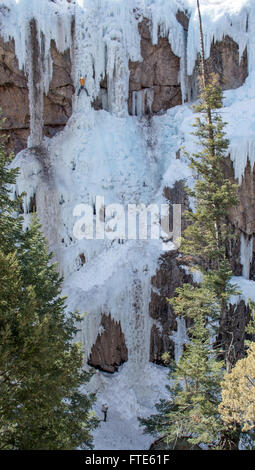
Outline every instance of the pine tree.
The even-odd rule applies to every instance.
[[[201,285],[194,286],[187,284],[176,290],[176,297],[170,300],[176,314],[191,320],[190,339],[183,356],[175,366],[174,384],[169,386],[170,396],[170,409],[164,401],[159,404],[159,414],[147,420],[140,420],[147,432],[157,431],[163,433],[165,441],[172,444],[182,437],[192,444],[206,444],[212,448],[236,449],[239,438],[239,431],[237,427],[232,431],[225,427],[218,410],[220,399],[220,378],[223,365],[219,360],[218,351],[211,342],[211,338],[217,334],[220,322],[226,313],[227,305],[230,295],[236,293],[235,286],[231,286],[232,270],[226,255],[226,246],[232,235],[228,227],[228,210],[237,204],[237,186],[225,177],[227,151],[229,143],[225,135],[223,122],[219,111],[223,106],[222,92],[213,79],[205,76],[205,64],[203,60],[202,90],[199,104],[193,108],[198,114],[194,125],[195,131],[201,150],[192,155],[187,155],[197,180],[193,188],[186,188],[187,193],[195,200],[195,210],[186,214],[189,224],[184,233],[181,249],[183,255],[182,264],[187,261],[191,269],[200,271],[203,277]],[[227,349],[222,353],[228,370],[232,367]],[[164,423],[164,428],[157,427],[157,422]],[[219,346],[224,350],[224,345]]]
[[[24,239],[21,245],[19,258],[24,286],[32,286],[35,293],[36,301],[35,312],[40,322],[45,325],[44,332],[40,340],[40,344],[36,354],[31,358],[29,374],[30,379],[30,391],[26,383],[26,397],[27,409],[23,408],[21,415],[22,428],[26,419],[25,434],[21,427],[18,444],[18,448],[47,449],[72,449],[78,447],[91,448],[92,442],[91,431],[98,422],[89,411],[95,399],[94,395],[86,395],[80,392],[80,387],[90,380],[92,374],[82,371],[83,361],[83,356],[80,346],[71,342],[77,331],[77,324],[81,321],[79,314],[67,313],[65,309],[65,298],[61,297],[61,286],[62,280],[59,276],[55,264],[51,264],[52,254],[48,254],[48,247],[44,238],[41,233],[38,221],[34,218],[29,229],[24,235]],[[35,395],[37,405],[35,410],[29,397]],[[34,435],[34,440],[30,438]]]
[[[13,217],[14,213],[19,211],[19,208],[22,201],[22,194],[14,200],[11,196],[13,186],[19,173],[19,169],[15,168],[9,168],[9,165],[13,158],[13,155],[6,152],[6,136],[1,134],[0,139],[0,216],[0,247],[7,253],[14,250],[20,233],[22,232],[22,221],[20,217]],[[4,123],[4,119],[0,119],[0,130]]]
[[[0,290],[0,390],[0,449],[11,449],[15,445],[14,435],[16,428],[16,412],[21,403],[18,397],[22,384],[24,370],[23,366],[24,358],[26,358],[26,347],[32,336],[32,340],[35,347],[37,339],[37,325],[35,322],[34,310],[36,302],[34,293],[31,287],[24,290],[20,273],[20,267],[15,252],[7,255],[0,251],[0,277],[1,281]],[[32,327],[28,328],[30,322]]]
[[[145,431],[154,435],[161,434],[168,448],[175,448],[178,441],[185,439],[192,446],[198,445],[202,443],[211,446],[216,446],[221,429],[218,407],[218,399],[220,391],[220,382],[222,375],[222,363],[216,360],[216,352],[211,347],[211,329],[206,320],[212,315],[217,314],[218,306],[216,296],[206,289],[199,289],[187,284],[177,290],[177,296],[170,301],[175,308],[175,312],[182,315],[184,313],[193,319],[192,325],[189,329],[190,342],[185,345],[185,350],[178,362],[171,365],[169,375],[170,384],[167,388],[169,392],[169,400],[162,400],[156,407],[158,413],[146,419],[140,419],[141,424],[145,427]]]
[[[229,209],[238,204],[237,193],[237,185],[232,183],[225,175],[227,166],[226,159],[229,142],[225,135],[224,128],[225,124],[222,120],[219,110],[223,105],[223,97],[221,89],[212,81],[201,93],[200,103],[193,108],[199,115],[194,123],[195,130],[194,134],[197,138],[202,150],[189,157],[191,167],[197,175],[197,180],[193,189],[186,188],[189,195],[195,198],[195,211],[186,214],[190,224],[186,230],[182,248],[183,253],[192,254],[194,260],[198,265],[200,269],[205,271],[209,268],[218,269],[226,263],[226,244],[231,234],[228,228],[227,217]],[[209,123],[207,114],[208,104],[210,107],[211,123]]]
[[[18,171],[7,168],[9,160],[2,145],[0,155],[1,167],[0,176],[0,226],[2,230],[0,241],[0,449],[36,450],[40,449],[49,450],[86,448],[92,448],[92,437],[91,432],[99,422],[90,410],[96,397],[92,394],[87,394],[82,390],[92,375],[83,371],[83,353],[80,346],[74,340],[81,317],[77,314],[66,311],[65,298],[61,297],[61,288],[62,280],[58,274],[56,265],[52,263],[52,254],[48,254],[48,246],[41,233],[39,224],[35,217],[27,233],[22,232],[20,218],[14,217],[20,203],[20,197],[13,201],[10,196],[11,189],[9,185],[14,185]]]

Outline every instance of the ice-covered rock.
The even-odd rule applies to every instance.
[[[145,448],[150,444],[138,428],[137,415],[145,415],[153,412],[153,405],[164,393],[166,370],[159,366],[149,364],[152,328],[161,329],[160,321],[149,314],[152,291],[151,280],[158,270],[160,257],[170,255],[176,246],[163,233],[164,245],[161,240],[127,239],[128,227],[117,240],[112,237],[116,220],[110,220],[114,204],[125,211],[130,203],[139,207],[166,204],[165,189],[172,188],[181,178],[192,186],[193,176],[185,158],[178,151],[183,144],[190,153],[198,149],[191,133],[194,116],[189,103],[173,107],[163,114],[151,116],[153,87],[134,89],[132,115],[128,115],[129,81],[129,62],[138,63],[142,60],[140,46],[139,23],[146,17],[149,21],[152,46],[157,44],[160,37],[168,38],[172,52],[178,59],[180,70],[173,85],[181,87],[183,102],[188,95],[187,74],[192,75],[200,48],[198,21],[195,0],[82,0],[76,2],[39,0],[2,0],[0,7],[1,35],[5,42],[13,38],[19,66],[28,76],[30,120],[29,148],[17,155],[13,165],[21,167],[21,173],[17,181],[16,193],[28,192],[24,202],[25,219],[28,223],[31,204],[35,204],[45,233],[58,261],[60,270],[65,276],[63,291],[68,297],[68,307],[86,312],[79,338],[84,343],[86,360],[102,331],[102,315],[111,315],[112,320],[120,326],[128,353],[128,362],[113,376],[97,373],[90,386],[99,396],[98,408],[102,402],[109,401],[109,423],[103,423],[96,435],[96,448],[137,448]],[[230,142],[230,153],[236,177],[242,181],[248,157],[252,167],[255,161],[254,142],[255,115],[254,108],[255,97],[254,76],[255,6],[252,0],[201,1],[205,39],[205,54],[209,58],[211,44],[227,35],[238,44],[240,59],[247,47],[249,76],[242,87],[226,92],[223,114],[228,123],[227,132]],[[48,93],[53,71],[51,40],[60,52],[70,51],[72,80],[76,91],[72,98],[72,114],[63,130],[50,139],[43,136],[44,94]],[[81,204],[85,204],[93,223],[91,239],[77,238],[73,230],[78,218],[83,215]],[[183,345],[187,339],[184,322],[180,320],[175,330],[169,332],[168,340],[174,343],[176,360],[180,357]],[[252,258],[250,238],[242,241],[241,260],[244,276],[248,277]],[[100,85],[106,78],[107,86],[104,90],[104,109],[97,111],[91,106],[100,93]],[[87,75],[86,87],[89,96],[84,92],[77,96],[80,75]],[[178,11],[186,12],[189,22],[185,29],[176,17]],[[252,281],[242,279],[239,286],[251,289]],[[107,230],[102,232],[106,216]],[[153,229],[151,216],[148,227]]]

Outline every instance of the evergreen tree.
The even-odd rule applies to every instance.
[[[61,281],[46,242],[40,231],[39,223],[35,218],[27,232],[23,233],[21,229],[21,220],[15,217],[15,213],[20,203],[20,197],[13,201],[10,196],[10,185],[15,183],[17,171],[8,169],[9,160],[2,145],[0,155],[0,226],[2,230],[0,241],[0,449],[36,450],[40,449],[49,450],[86,448],[92,448],[92,439],[91,432],[96,426],[98,421],[90,410],[96,396],[81,391],[92,375],[83,371],[83,355],[80,345],[73,342],[81,318],[77,313],[66,313],[65,300],[61,295]]]
[[[25,373],[23,365],[26,354],[26,349],[27,345],[31,340],[31,334],[34,346],[38,338],[37,331],[38,324],[35,323],[34,310],[36,302],[34,293],[31,287],[24,290],[20,273],[20,267],[15,252],[6,255],[0,250],[0,277],[1,281],[0,286],[0,449],[9,449],[13,448],[15,444],[14,435],[16,428],[16,420],[15,416],[18,409],[21,405],[18,395],[22,387],[23,373]],[[31,328],[27,327],[31,321]]]
[[[169,375],[170,384],[167,388],[169,392],[169,400],[162,400],[156,406],[157,414],[145,419],[140,419],[141,424],[145,426],[145,432],[163,436],[165,442],[168,448],[175,448],[178,441],[184,439],[191,445],[207,444],[216,446],[221,429],[218,407],[218,399],[220,391],[220,380],[222,376],[222,363],[216,360],[216,352],[212,350],[210,342],[211,338],[211,329],[206,320],[212,313],[216,313],[218,308],[216,296],[206,289],[198,289],[187,284],[177,290],[177,297],[170,301],[176,308],[175,312],[188,314],[193,320],[192,325],[189,329],[190,342],[185,345],[185,350],[178,362],[171,365]]]
[[[78,330],[76,326],[81,320],[78,314],[69,313],[65,312],[65,298],[61,297],[61,284],[62,280],[57,273],[56,265],[51,263],[52,254],[48,254],[48,247],[45,240],[40,231],[40,226],[36,218],[33,218],[30,229],[24,235],[24,239],[20,249],[20,261],[22,278],[25,286],[32,286],[37,300],[35,308],[36,316],[46,325],[45,334],[40,343],[41,358],[34,357],[30,363],[31,388],[27,396],[28,414],[21,416],[22,420],[27,419],[26,428],[26,438],[21,432],[19,448],[31,445],[31,435],[36,436],[32,448],[71,449],[78,447],[91,448],[92,440],[90,432],[98,422],[89,410],[95,399],[94,395],[86,395],[80,392],[80,387],[90,380],[91,374],[82,371],[83,357],[80,346],[71,342]],[[29,399],[29,394],[35,394],[37,405],[35,412]]]
[[[222,90],[212,81],[207,81],[201,93],[200,102],[195,108],[198,116],[194,125],[195,129],[194,135],[198,138],[201,150],[189,156],[190,164],[197,178],[193,189],[186,188],[187,192],[195,201],[195,210],[186,214],[189,224],[184,233],[181,248],[183,255],[182,264],[187,259],[192,270],[199,270],[204,277],[201,285],[194,286],[187,284],[176,290],[176,297],[170,300],[176,314],[189,319],[193,323],[190,332],[190,342],[187,346],[183,356],[175,366],[174,384],[169,386],[171,405],[167,407],[165,401],[158,405],[159,414],[147,420],[140,420],[148,433],[157,430],[164,435],[166,443],[174,443],[180,438],[186,438],[191,444],[205,444],[214,448],[237,449],[239,434],[238,427],[233,431],[225,428],[219,413],[218,407],[220,400],[220,375],[223,364],[219,362],[218,353],[210,339],[217,334],[220,320],[225,315],[229,296],[237,291],[230,281],[233,274],[226,253],[227,242],[232,235],[229,230],[227,220],[229,209],[237,204],[237,186],[225,178],[226,153],[229,141],[225,138],[224,125],[218,109],[222,108]],[[233,365],[229,362],[228,349],[223,352],[226,367],[229,371]],[[158,420],[165,425],[164,429],[157,425]],[[220,345],[222,350],[225,345]]]
[[[6,136],[2,135],[0,137],[0,212],[0,247],[7,253],[14,250],[20,233],[22,232],[22,221],[20,217],[14,217],[14,213],[17,212],[22,201],[22,195],[14,200],[11,196],[12,190],[12,185],[14,185],[20,169],[13,168],[9,168],[9,165],[13,158],[13,155],[6,152]],[[4,123],[4,119],[0,119],[0,130]]]

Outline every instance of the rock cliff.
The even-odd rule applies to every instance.
[[[16,154],[27,146],[27,141],[30,131],[30,119],[28,82],[27,77],[24,71],[19,69],[18,62],[15,52],[15,47],[13,39],[5,43],[0,36],[0,100],[3,116],[6,119],[4,125],[4,133],[9,136],[8,144],[10,150]],[[53,74],[48,95],[44,95],[44,112],[43,116],[44,124],[44,135],[51,137],[64,127],[72,112],[72,97],[74,90],[71,75],[71,67],[70,50],[60,54],[52,40],[51,49],[51,55],[53,62]]]
[[[154,115],[163,113],[167,110],[185,101],[180,84],[180,58],[175,55],[167,37],[159,36],[157,44],[153,44],[149,19],[145,18],[139,23],[141,54],[141,61],[129,61],[128,111],[130,115],[145,116],[148,120]],[[0,37],[0,102],[5,120],[3,131],[9,135],[8,146],[15,154],[26,147],[30,129],[30,117],[28,82],[26,73],[19,69],[13,40],[5,41]],[[170,350],[174,355],[175,343],[171,338],[177,330],[176,318],[165,298],[174,294],[175,288],[190,278],[178,264],[176,253],[171,252],[161,257],[157,272],[151,280],[151,297],[149,311],[150,317],[155,321],[151,329],[150,350],[150,361],[161,363],[162,352]],[[48,94],[43,96],[43,134],[50,138],[64,128],[72,113],[72,103],[75,90],[72,75],[72,55],[69,49],[62,53],[57,50],[56,44],[52,40],[50,50],[53,66],[53,72]],[[228,249],[236,276],[242,274],[240,255],[241,233],[250,238],[255,232],[255,215],[254,211],[255,193],[255,176],[254,169],[248,161],[239,191],[240,205],[229,214],[229,221],[236,235],[236,243]],[[224,90],[237,88],[243,84],[248,74],[246,48],[239,61],[238,46],[231,37],[225,36],[222,41],[215,41],[211,46],[211,53],[207,61],[208,70],[216,75],[220,84]],[[124,335],[120,324],[111,318],[111,311],[108,316],[102,313],[101,327],[103,331],[99,333],[90,353],[89,364],[108,372],[115,372],[120,365],[129,358]],[[236,331],[237,354],[242,355],[242,344],[245,326],[248,316],[247,309],[243,302],[237,307],[230,306],[229,316],[222,327],[222,336],[226,335],[227,330]],[[184,207],[188,206],[187,198],[178,184],[173,187],[165,187],[165,198],[170,203],[182,203]],[[199,96],[199,61],[197,60],[192,76],[186,77],[191,101]],[[186,35],[189,19],[185,14],[178,12],[178,20]],[[248,277],[255,280],[255,254],[253,254]],[[106,75],[101,79],[101,91],[106,93],[109,85]],[[94,99],[94,109],[103,108],[102,96]],[[228,165],[228,173],[230,178],[234,179],[233,163],[229,160]],[[37,35],[36,26],[33,35]]]

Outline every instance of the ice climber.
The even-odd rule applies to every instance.
[[[104,415],[104,422],[106,422],[107,418],[108,406],[107,404],[103,404],[102,407],[102,411]]]
[[[79,96],[82,90],[85,90],[87,95],[88,96],[89,96],[88,92],[85,86],[86,81],[87,77],[87,76],[84,77],[80,76],[80,86],[77,96]]]

